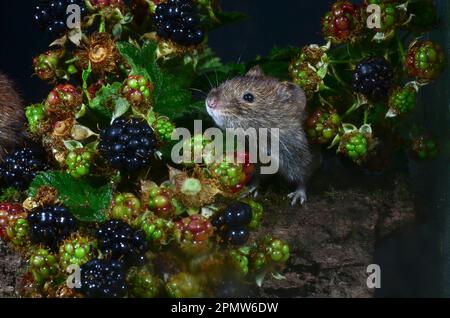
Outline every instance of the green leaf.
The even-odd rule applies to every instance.
[[[64,146],[65,146],[67,150],[72,151],[76,149],[78,149],[83,148],[83,144],[80,142],[76,140],[68,140],[64,141]]]
[[[87,83],[90,76],[92,72],[92,69],[90,61],[87,69],[83,70],[82,75],[83,87],[83,91],[88,99],[89,101],[90,97],[90,96],[88,92],[88,83]]]
[[[113,111],[115,105],[114,100],[121,97],[121,92],[122,84],[118,82],[114,82],[114,83],[103,86],[97,93],[95,98],[90,101],[89,107],[98,114],[104,117],[111,118],[112,114],[112,109]]]
[[[122,97],[118,97],[120,98],[116,98],[113,102],[115,106],[114,108],[114,112],[112,117],[111,122],[112,123],[118,118],[122,116],[129,110],[130,106],[129,102],[124,98]]]
[[[150,76],[146,69],[145,57],[144,57],[140,48],[130,43],[126,42],[118,42],[117,46],[122,56],[126,59],[127,63],[131,66],[133,75],[139,75],[144,76],[153,80]]]
[[[28,196],[35,196],[41,186],[50,186],[54,188],[58,191],[58,197],[65,206],[69,208],[72,214],[79,220],[83,222],[105,222],[107,213],[112,198],[113,190],[109,184],[103,185],[95,185],[95,182],[89,182],[85,180],[77,180],[66,173],[54,171],[40,173],[33,181],[28,190]]]

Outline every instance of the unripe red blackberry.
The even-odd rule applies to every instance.
[[[33,65],[35,73],[41,80],[47,80],[52,81],[56,80],[56,72],[61,58],[64,54],[64,51],[61,49],[53,49],[55,50],[50,50],[38,56],[33,59]]]
[[[141,203],[139,199],[133,194],[129,193],[122,193],[116,195],[113,200],[110,208],[109,217],[116,220],[121,220],[129,222],[133,219],[138,216],[141,210]]]
[[[195,255],[202,254],[210,249],[211,245],[210,239],[214,232],[213,226],[211,225],[210,221],[201,215],[194,215],[179,221],[176,225],[175,236],[181,250],[188,255]]]
[[[45,102],[45,108],[47,115],[64,120],[72,115],[77,112],[80,107],[82,103],[82,95],[80,91],[72,85],[68,84],[60,84],[53,89],[49,94]]]
[[[26,218],[26,213],[23,208],[22,205],[18,204],[9,203],[3,202],[5,203],[0,203],[0,238],[4,241],[8,241],[11,239],[7,234],[7,227],[15,221],[21,218]]]
[[[166,219],[170,219],[174,217],[177,210],[175,197],[173,191],[170,189],[162,186],[160,187],[154,183],[152,183],[148,190],[149,191],[148,195],[149,195],[148,207],[150,211],[154,212],[157,216]]]
[[[330,12],[328,12],[322,20],[323,30],[325,37],[336,43],[345,43],[356,40],[361,34],[364,27],[364,20],[363,22],[361,11],[359,7],[346,0],[341,0],[334,3]]]
[[[335,109],[319,109],[313,113],[309,116],[306,122],[306,131],[310,141],[321,144],[329,144],[338,133],[341,125],[341,120]]]
[[[409,48],[406,64],[406,67],[410,76],[415,77],[419,80],[428,81],[436,79],[443,71],[446,64],[446,60],[444,52],[440,46],[434,42],[428,41],[423,42],[417,41]]]
[[[124,86],[122,92],[125,97],[130,103],[132,105],[137,107],[145,105],[151,105],[153,97],[153,91],[154,89],[152,83],[143,76],[136,75],[132,75],[125,81]]]

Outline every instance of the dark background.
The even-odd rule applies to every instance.
[[[329,9],[331,0],[305,1],[283,0],[221,0],[222,6],[225,11],[237,11],[245,13],[249,17],[246,21],[227,26],[210,34],[210,43],[212,47],[224,61],[243,61],[251,59],[258,55],[265,55],[275,46],[283,46],[292,45],[301,46],[311,43],[323,43],[320,33],[320,23],[323,13]],[[0,0],[0,70],[9,75],[16,83],[27,103],[32,103],[44,98],[48,92],[48,86],[36,77],[32,77],[32,58],[46,49],[53,40],[34,27],[32,20],[34,0],[16,1]]]
[[[295,0],[221,0],[223,9],[227,11],[239,11],[249,15],[248,20],[215,31],[210,34],[210,45],[224,61],[246,61],[258,55],[265,55],[275,46],[301,46],[313,43],[320,44],[324,43],[320,34],[321,18],[334,1],[330,0],[303,1]],[[411,296],[437,296],[439,292],[436,284],[437,276],[436,269],[437,255],[433,252],[436,242],[432,234],[436,229],[436,224],[432,222],[423,224],[381,244],[377,249],[375,262],[381,265],[383,282],[382,288],[376,295],[381,296],[400,297]],[[34,1],[24,1],[0,0],[0,70],[9,75],[16,83],[28,104],[43,99],[48,93],[50,87],[32,75],[31,61],[32,57],[44,51],[52,40],[33,27],[32,14]],[[429,183],[419,179],[423,186]]]

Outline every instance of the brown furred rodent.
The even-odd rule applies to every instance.
[[[0,159],[3,159],[6,153],[14,150],[15,146],[22,143],[25,139],[25,135],[24,106],[21,98],[15,89],[13,83],[5,75],[0,72],[0,110],[1,114],[0,119]]]
[[[222,83],[219,87],[212,89],[206,100],[206,107],[208,112],[218,126],[223,129],[230,128],[242,128],[246,130],[250,128],[258,129],[263,128],[270,129],[279,128],[279,173],[290,182],[296,184],[296,191],[288,195],[294,206],[299,200],[302,205],[306,200],[306,182],[320,164],[320,154],[309,145],[303,126],[306,115],[305,109],[307,101],[303,90],[295,84],[264,75],[260,67],[256,66],[249,71],[246,75],[237,77]],[[264,150],[271,154],[271,149],[264,149]]]

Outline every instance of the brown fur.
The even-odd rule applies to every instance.
[[[0,120],[0,159],[3,159],[6,153],[12,151],[15,147],[15,146],[23,141],[25,128],[24,125],[24,106],[21,98],[14,88],[13,84],[4,74],[0,73],[0,113],[1,111]]]
[[[306,97],[302,89],[293,83],[280,81],[272,77],[265,76],[260,68],[256,66],[245,75],[227,81],[210,92],[207,101],[213,99],[219,104],[213,109],[207,107],[209,113],[219,127],[223,129],[228,128],[241,128],[245,129],[252,128],[280,128],[280,173],[287,179],[297,185],[299,189],[304,189],[304,185],[320,162],[320,159],[316,158],[309,146],[303,126],[305,118]],[[254,95],[255,99],[253,103],[246,102],[242,97],[248,93]]]

